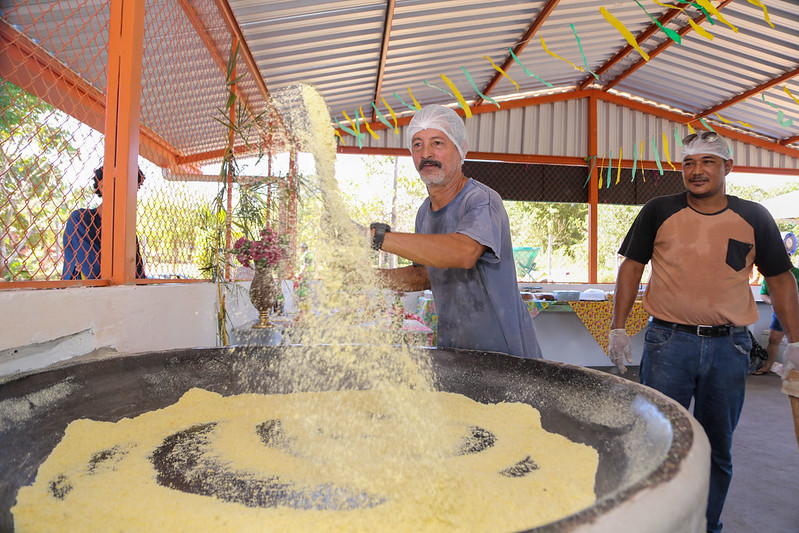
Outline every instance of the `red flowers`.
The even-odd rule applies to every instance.
[[[251,241],[243,237],[236,241],[231,252],[244,266],[256,268],[259,267],[274,266],[287,257],[285,250],[277,233],[269,229],[265,229],[260,232],[260,240]]]

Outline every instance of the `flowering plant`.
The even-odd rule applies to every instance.
[[[270,229],[265,229],[260,232],[260,240],[249,240],[243,237],[236,241],[233,248],[230,252],[234,255],[242,265],[253,268],[270,266],[274,266],[287,257],[285,250],[280,241],[278,234]]]

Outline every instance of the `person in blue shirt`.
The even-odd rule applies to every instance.
[[[86,209],[82,208],[72,212],[66,222],[63,234],[63,244],[64,256],[62,276],[63,280],[100,279],[101,224],[102,208],[102,202],[98,207]],[[93,190],[98,197],[102,198],[103,184],[103,166],[94,171],[93,180]],[[143,280],[146,276],[137,238],[136,247],[136,278]],[[140,187],[145,178],[140,169],[138,175],[138,186]]]
[[[406,291],[432,290],[438,316],[437,343],[439,347],[498,352],[528,358],[542,358],[533,321],[522,299],[517,283],[508,216],[498,193],[485,185],[465,176],[462,171],[462,165],[468,146],[466,128],[461,118],[451,108],[431,104],[416,112],[406,130],[406,141],[417,169],[429,195],[417,212],[415,233],[392,232],[385,224],[372,224],[372,247],[412,260],[413,266],[377,270],[383,286]]]

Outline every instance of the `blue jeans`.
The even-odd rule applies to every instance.
[[[693,415],[706,432],[711,446],[710,486],[706,516],[708,532],[721,532],[720,516],[732,476],[732,464],[731,449],[733,432],[738,422],[744,401],[745,387],[749,364],[751,341],[746,331],[721,337],[703,337],[650,322],[645,335],[645,342],[640,369],[640,382],[657,390],[673,399],[688,409],[693,397],[694,403]]]

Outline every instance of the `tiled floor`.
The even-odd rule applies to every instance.
[[[788,397],[780,392],[781,381],[778,375],[772,373],[762,376],[748,376],[746,397],[740,421],[734,434],[733,451],[733,478],[722,516],[724,533],[799,533],[799,451]],[[638,367],[630,367],[624,377],[638,381]],[[615,368],[604,367],[599,370],[616,373]]]

